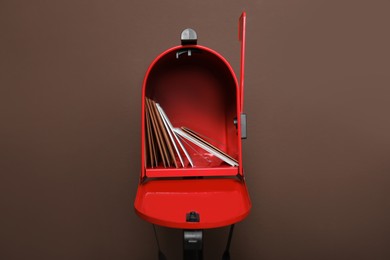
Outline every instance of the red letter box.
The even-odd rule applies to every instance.
[[[246,137],[246,118],[243,112],[243,92],[245,37],[245,12],[240,18],[239,37],[241,41],[241,73],[239,82],[228,61],[214,50],[197,44],[196,32],[191,29],[184,30],[181,36],[181,45],[169,49],[160,54],[151,64],[146,73],[142,88],[142,129],[141,168],[140,180],[134,205],[136,213],[145,220],[157,225],[188,230],[197,230],[227,226],[243,220],[249,213],[251,205],[245,182],[242,160],[242,139]]]

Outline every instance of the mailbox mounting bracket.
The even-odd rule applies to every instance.
[[[184,233],[183,240],[183,259],[186,260],[202,260],[203,258],[203,230],[184,230],[183,233]]]

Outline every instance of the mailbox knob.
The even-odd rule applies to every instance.
[[[193,44],[197,44],[197,34],[194,29],[188,28],[184,30],[183,30],[181,34],[181,44],[184,45]]]

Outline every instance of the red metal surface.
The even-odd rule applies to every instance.
[[[241,117],[243,102],[244,72],[245,38],[245,13],[240,17],[239,30],[241,45],[240,85],[232,68],[225,58],[213,50],[199,45],[182,45],[171,48],[162,53],[152,62],[145,75],[142,91],[141,154],[142,166],[140,180],[134,205],[136,213],[145,220],[158,225],[183,229],[203,229],[220,227],[230,225],[243,220],[249,213],[251,204],[243,175],[241,133]],[[239,167],[229,166],[217,158],[198,149],[194,151],[188,149],[195,164],[194,168],[187,166],[183,168],[165,168],[161,166],[149,169],[146,164],[145,129],[145,97],[151,98],[160,104],[175,127],[185,126],[211,139],[213,144],[237,160]],[[186,214],[193,211],[200,214],[200,222],[186,222]],[[177,52],[191,49],[191,55],[183,54],[177,59]],[[234,119],[237,119],[237,125],[233,125]]]
[[[248,215],[251,206],[246,187],[244,182],[236,179],[195,179],[175,180],[161,179],[144,183],[139,187],[135,204],[135,208],[138,215],[144,219],[154,224],[175,228],[188,229],[202,229],[215,228],[229,225],[241,221]],[[186,222],[186,213],[194,211],[200,214],[200,222]]]
[[[246,14],[247,13],[243,12],[239,20],[239,39],[241,43],[241,52],[240,73],[240,112],[243,113],[244,103],[244,87],[245,57],[246,37]]]
[[[146,176],[156,178],[167,177],[175,177],[185,175],[186,177],[207,176],[236,176],[238,173],[238,167],[233,167],[228,166],[224,167],[214,167],[190,168],[182,169],[184,168],[170,169],[168,170],[164,168],[150,168],[146,169]]]

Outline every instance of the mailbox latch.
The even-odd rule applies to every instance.
[[[241,125],[241,137],[242,139],[246,139],[247,137],[247,117],[245,113],[241,113],[240,115]],[[234,118],[234,123],[237,129],[238,122],[237,118]]]
[[[199,213],[195,212],[196,211],[192,211],[186,214],[186,222],[198,222],[200,221],[200,217]]]

